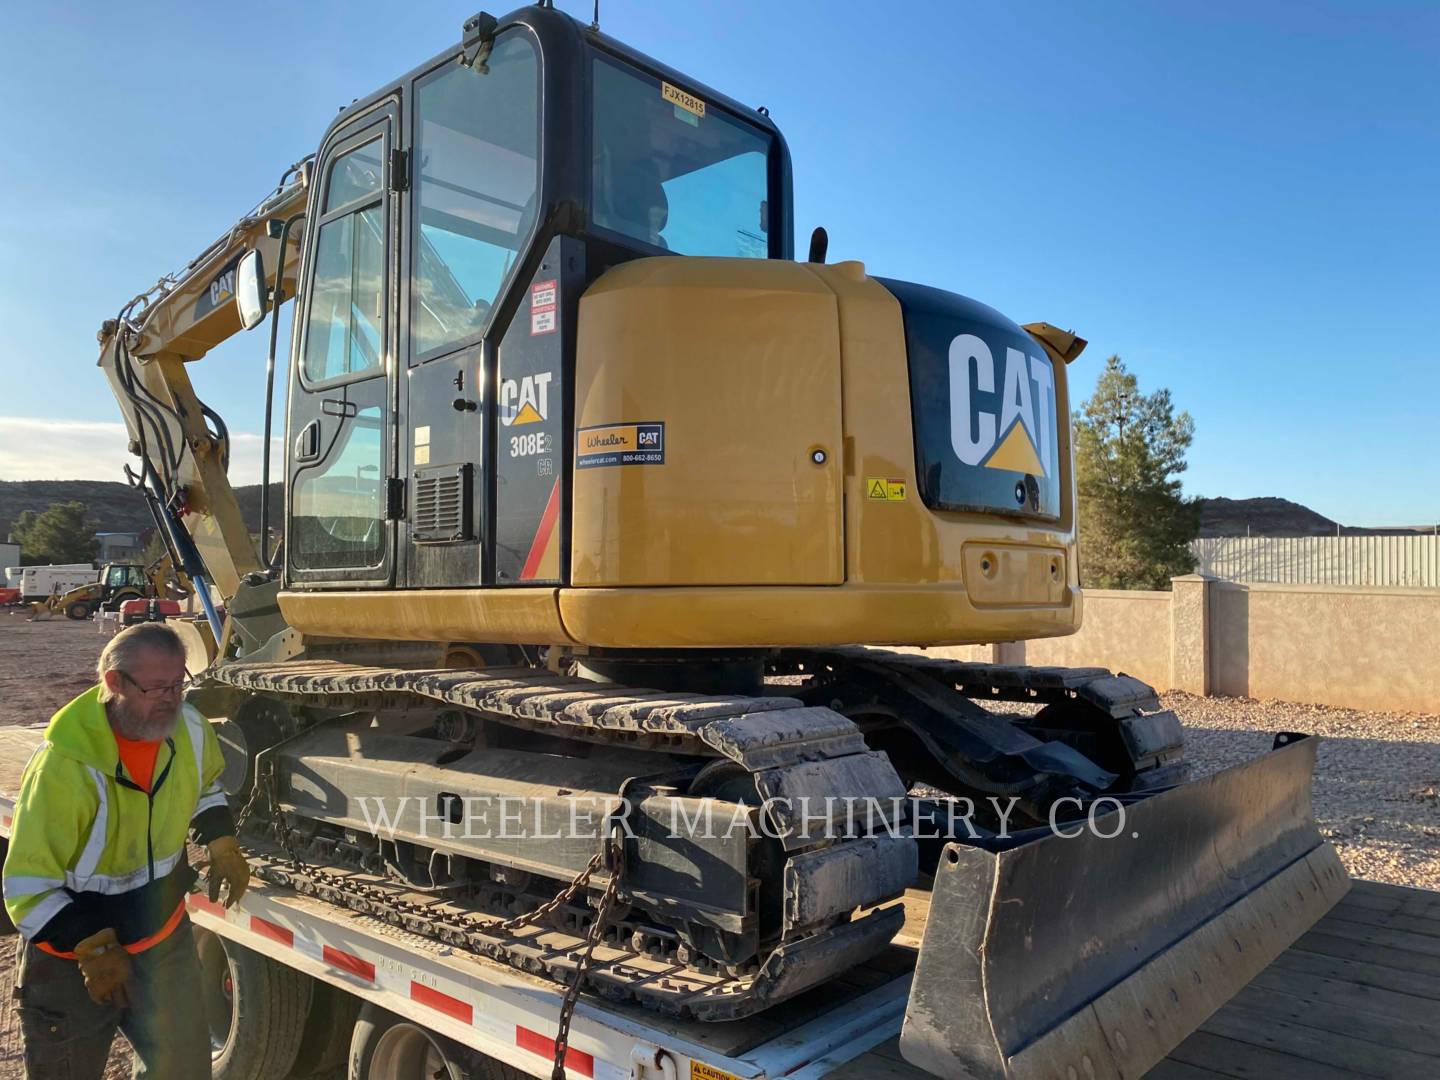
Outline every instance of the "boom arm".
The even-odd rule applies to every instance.
[[[294,296],[301,244],[290,242],[281,260],[278,224],[304,212],[309,168],[302,165],[289,169],[274,193],[182,270],[128,302],[115,320],[107,320],[98,335],[101,346],[100,363],[116,396],[129,433],[131,451],[143,460],[137,481],[155,500],[185,573],[205,575],[224,599],[232,598],[243,576],[262,567],[228,478],[229,438],[222,419],[197,398],[185,367],[242,329],[234,301],[236,267],[245,251],[260,250],[270,297],[278,282],[286,299]]]

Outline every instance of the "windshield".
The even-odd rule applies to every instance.
[[[594,139],[592,169],[592,213],[595,224],[679,254],[763,258],[769,255],[767,188],[770,137],[679,88],[598,56],[594,62]]]

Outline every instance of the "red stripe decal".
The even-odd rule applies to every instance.
[[[220,902],[210,901],[207,897],[197,893],[192,893],[186,898],[190,907],[223,919],[225,915],[225,908]]]
[[[472,1005],[413,980],[410,985],[410,995],[413,1000],[468,1024],[473,1022],[473,1010]]]
[[[374,964],[325,944],[322,949],[322,955],[325,962],[335,968],[355,975],[367,981],[374,982],[375,978],[375,968]]]
[[[520,575],[520,580],[532,580],[535,576],[558,519],[559,505],[559,477],[554,482],[535,536]]]
[[[516,1025],[516,1046],[549,1059],[553,1059],[555,1048],[555,1040],[522,1026]],[[594,1078],[594,1059],[592,1055],[567,1046],[565,1060],[565,1065],[567,1069],[579,1075]]]
[[[250,926],[252,931],[293,948],[293,931],[257,916],[251,915]]]

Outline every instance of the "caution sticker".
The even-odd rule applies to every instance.
[[[556,331],[557,280],[551,279],[534,283],[531,290],[531,337]]]
[[[734,1074],[700,1062],[692,1060],[690,1067],[690,1080],[741,1080]]]
[[[865,483],[866,498],[875,501],[906,501],[906,481],[898,479],[876,478],[866,478]]]
[[[644,422],[594,426],[578,429],[576,441],[576,468],[628,465],[663,464],[665,451],[664,422]]]
[[[662,82],[662,98],[697,117],[704,117],[706,109],[704,101],[667,82]]]

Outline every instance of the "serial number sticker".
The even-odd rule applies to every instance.
[[[664,422],[643,422],[595,426],[578,429],[576,444],[576,468],[629,465],[665,464]]]
[[[662,98],[681,108],[697,117],[705,117],[705,105],[704,101],[667,82],[662,82]]]
[[[741,1080],[734,1074],[700,1062],[692,1060],[690,1067],[690,1080]]]
[[[906,501],[906,484],[904,480],[881,478],[867,478],[865,482],[867,499],[877,501]]]

